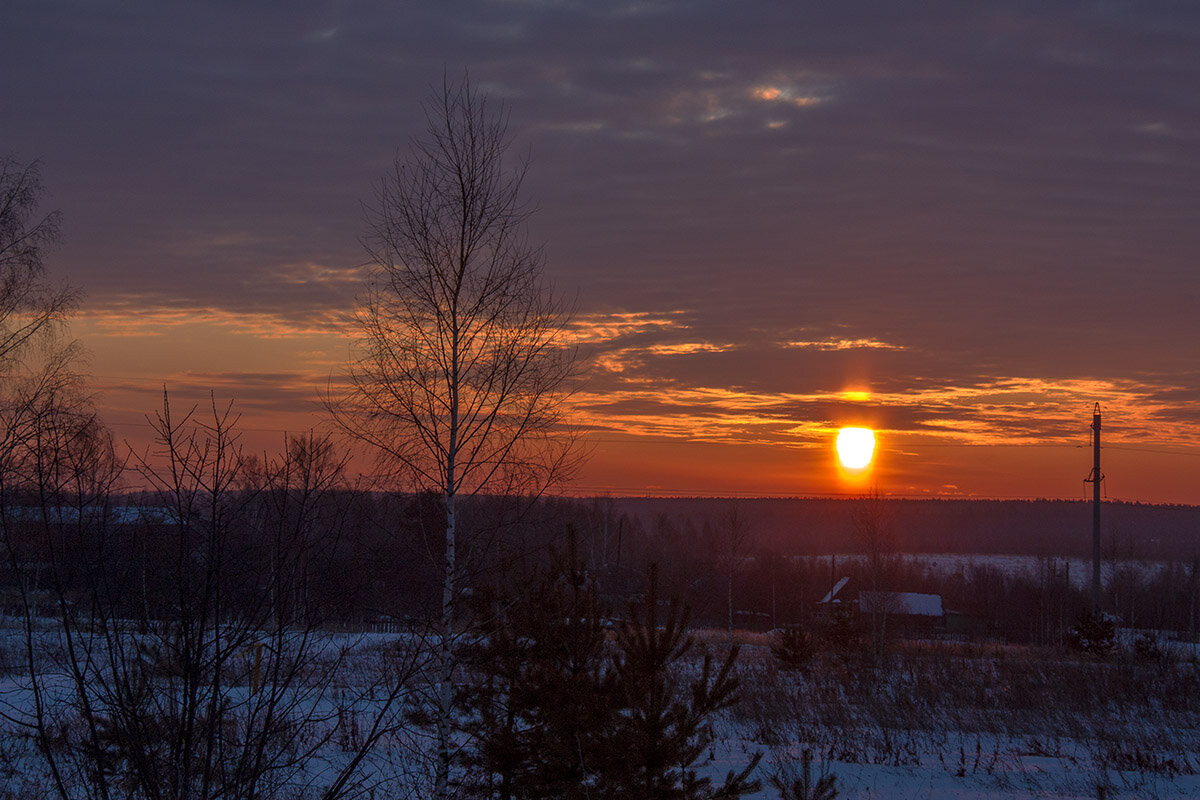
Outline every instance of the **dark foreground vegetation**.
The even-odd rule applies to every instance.
[[[166,400],[155,421],[158,449],[132,462],[147,490],[119,492],[124,467],[105,431],[86,416],[65,416],[0,472],[0,542],[5,560],[1,709],[7,749],[0,750],[8,797],[255,798],[265,797],[426,796],[431,758],[428,738],[437,724],[440,656],[444,651],[438,581],[440,504],[428,496],[358,490],[347,483],[340,458],[327,438],[294,437],[279,458],[249,458],[238,446],[235,418],[228,408],[176,416]],[[457,796],[569,796],[568,787],[599,797],[734,797],[754,788],[756,757],[718,781],[701,771],[711,760],[712,718],[737,700],[736,648],[717,656],[697,650],[686,611],[674,600],[660,612],[654,571],[643,572],[619,612],[602,602],[556,505],[525,497],[479,497],[463,506],[464,584],[451,648],[456,663],[451,783]],[[381,638],[346,634],[346,630],[386,632]]]
[[[998,796],[1139,797],[1194,796],[1200,764],[1199,705],[1200,667],[1192,654],[1176,658],[1157,651],[1149,655],[1127,648],[1099,657],[1071,649],[896,642],[881,659],[833,647],[820,649],[803,669],[789,669],[758,650],[743,657],[742,698],[731,717],[753,742],[771,754],[771,764],[790,767],[803,750],[845,779],[868,767],[884,767],[944,783],[968,794],[985,790]]]
[[[642,593],[647,565],[659,564],[664,592],[687,604],[697,626],[726,627],[731,603],[735,628],[753,630],[813,624],[826,613],[819,602],[840,578],[848,578],[847,600],[864,588],[939,594],[955,619],[928,632],[947,638],[1061,645],[1089,601],[1085,564],[1044,548],[1005,551],[1025,559],[990,558],[988,552],[962,553],[949,564],[906,546],[916,537],[911,528],[986,515],[995,503],[931,503],[915,523],[903,513],[913,501],[883,501],[883,542],[869,543],[856,516],[870,500],[785,501],[802,512],[792,537],[771,533],[781,500],[697,500],[675,513],[659,510],[656,501],[619,499],[542,499],[478,496],[463,503],[466,594],[543,565],[568,528],[576,532],[579,559],[605,602],[619,609]],[[37,611],[55,609],[57,591],[83,592],[101,569],[112,612],[123,618],[158,617],[179,587],[177,566],[162,555],[187,546],[204,514],[217,515],[222,537],[218,552],[237,567],[226,578],[232,602],[258,603],[271,582],[271,614],[322,625],[386,631],[425,624],[440,605],[443,513],[438,495],[396,493],[351,485],[330,439],[300,437],[274,464],[223,456],[228,475],[213,473],[214,464],[186,465],[202,483],[193,487],[161,486],[155,491],[119,492],[116,481],[81,495],[10,489],[3,497],[13,557],[0,566],[2,611],[16,615],[27,602]],[[1196,540],[1190,552],[1179,541],[1173,558],[1150,558],[1145,548],[1119,532],[1105,537],[1103,606],[1123,626],[1196,642],[1200,624],[1200,512],[1192,508],[1141,506],[1125,510],[1149,539],[1157,539],[1163,511],[1196,518]],[[1063,503],[1027,503],[1022,515],[1026,525],[1058,526]],[[181,465],[165,464],[138,468],[155,483]],[[817,556],[806,544],[814,535],[839,547]],[[728,522],[731,507],[739,509],[741,532],[731,537]],[[217,508],[208,492],[214,474],[226,508]],[[815,532],[802,528],[805,514],[821,520]],[[1070,536],[1085,540],[1087,515]],[[234,443],[237,430],[209,427]],[[184,508],[183,501],[211,507]]]

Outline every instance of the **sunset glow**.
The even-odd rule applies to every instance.
[[[873,458],[875,447],[875,436],[872,430],[859,427],[848,427],[840,430],[836,440],[836,449],[840,463],[846,470],[857,471],[865,469],[870,465]]]
[[[165,386],[181,407],[235,401],[247,448],[273,452],[285,434],[326,428],[322,393],[340,382],[353,342],[347,323],[367,282],[362,219],[383,166],[424,124],[420,103],[445,73],[468,69],[509,117],[513,151],[530,164],[523,183],[531,242],[544,248],[547,279],[576,310],[561,344],[580,356],[569,421],[590,456],[567,494],[853,495],[875,480],[896,496],[1079,498],[1088,490],[1091,408],[1102,404],[1107,498],[1162,503],[1200,503],[1200,376],[1195,357],[1200,198],[1194,130],[1200,130],[1188,66],[1200,57],[1186,36],[1194,10],[1160,16],[1140,3],[1048,13],[1033,5],[1012,10],[998,39],[996,14],[985,5],[858,16],[854,41],[838,13],[775,3],[731,38],[720,6],[667,3],[648,16],[595,4],[511,4],[425,5],[413,16],[387,3],[313,5],[308,13],[285,13],[267,3],[185,11],[167,3],[135,25],[114,26],[111,0],[58,13],[52,4],[17,4],[5,22],[0,74],[31,75],[9,87],[4,146],[21,159],[41,161],[46,212],[62,211],[62,242],[46,254],[48,278],[78,287],[83,299],[65,334],[86,353],[87,391],[121,443],[141,452]],[[832,446],[843,426],[886,432],[866,462]],[[1140,79],[1115,92],[1111,75],[1137,74]],[[1164,29],[1182,38],[1165,51]]]

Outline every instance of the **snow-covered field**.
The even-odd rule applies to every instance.
[[[735,753],[756,747],[766,752],[765,769],[796,764],[800,752],[808,748],[817,768],[836,774],[841,798],[1137,798],[1200,797],[1200,666],[1193,662],[1138,664],[1129,659],[1099,661],[1013,647],[975,648],[961,645],[925,644],[898,651],[874,666],[859,658],[823,654],[806,674],[779,671],[761,647],[748,646],[743,661],[744,699],[723,729]]]
[[[897,556],[905,563],[921,567],[936,575],[949,576],[968,573],[974,567],[986,567],[1008,575],[1036,578],[1046,570],[1054,570],[1063,580],[1068,580],[1073,588],[1081,590],[1089,587],[1092,576],[1091,560],[1073,557],[1009,554],[904,553]],[[1103,560],[1101,566],[1102,581],[1108,582],[1115,568],[1134,570],[1140,579],[1145,580],[1153,577],[1169,566],[1168,562],[1149,560]],[[832,556],[837,564],[864,562],[864,555],[851,553]],[[830,556],[804,556],[808,560],[829,562]]]
[[[767,779],[774,772],[799,775],[804,751],[811,755],[813,776],[834,773],[841,798],[1145,798],[1200,798],[1200,663],[1180,658],[1140,664],[1127,657],[1102,661],[1016,647],[927,644],[909,646],[873,663],[858,654],[821,653],[806,672],[780,670],[762,639],[748,633],[740,662],[743,700],[716,720],[707,771],[718,780],[762,752],[760,798],[779,797]],[[321,658],[333,659],[349,648],[352,656],[340,662],[320,729],[310,735],[318,750],[294,777],[311,788],[347,758],[356,737],[364,736],[374,701],[369,693],[347,705],[358,709],[358,722],[335,708],[348,697],[357,697],[380,675],[381,657],[414,645],[400,635],[335,635],[321,643]],[[29,701],[27,681],[20,672],[20,629],[5,628],[0,661],[0,701],[9,720],[0,722],[0,799],[25,800],[41,796],[36,783],[47,778],[31,739],[10,721]],[[381,739],[363,768],[376,797],[420,797],[426,790],[431,739],[396,715],[402,726]],[[422,697],[418,685],[405,702],[419,707]]]

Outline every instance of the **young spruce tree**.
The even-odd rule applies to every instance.
[[[733,673],[736,649],[717,668],[708,654],[699,657],[695,641],[687,635],[687,613],[676,601],[670,604],[665,625],[657,624],[657,581],[653,567],[645,600],[635,605],[613,640],[604,623],[606,612],[575,553],[573,539],[566,555],[553,557],[549,569],[534,576],[507,599],[490,598],[484,605],[486,621],[466,662],[476,678],[459,696],[475,746],[467,752],[468,789],[481,796],[500,798],[630,798],[694,800],[738,797],[759,787],[750,777],[759,762],[757,755],[741,773],[730,772],[718,787],[698,772],[709,761],[713,715],[735,702],[738,683]],[[693,658],[700,658],[700,673],[689,680],[683,667]]]
[[[761,787],[751,776],[762,756],[757,753],[741,773],[729,772],[719,787],[696,770],[711,762],[709,749],[713,742],[712,717],[737,701],[738,680],[732,672],[739,649],[735,645],[717,668],[709,652],[703,653],[698,676],[686,680],[681,668],[699,649],[695,639],[687,634],[689,611],[672,597],[664,621],[658,622],[657,570],[651,565],[646,595],[642,603],[631,606],[629,619],[617,632],[617,650],[613,666],[618,684],[620,709],[609,737],[608,753],[614,760],[607,764],[602,796],[611,799],[637,797],[652,800],[695,800],[739,797]]]
[[[479,603],[480,633],[464,660],[477,679],[459,692],[459,701],[467,712],[467,730],[477,745],[465,755],[469,787],[483,796],[499,798],[579,798],[595,796],[604,733],[611,728],[616,707],[614,675],[606,667],[605,613],[576,553],[574,535],[570,536],[567,552],[552,555],[549,566],[522,582],[510,596],[492,593]]]

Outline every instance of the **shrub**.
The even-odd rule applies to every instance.
[[[574,550],[574,537],[566,557],[555,556],[548,570],[533,577],[523,592],[493,602],[492,622],[467,660],[476,678],[459,696],[474,746],[463,753],[472,785],[464,787],[485,796],[540,798],[643,798],[647,800],[701,800],[738,797],[758,790],[760,784],[751,777],[761,757],[755,754],[742,772],[731,772],[716,785],[701,769],[712,762],[713,717],[737,702],[739,682],[733,672],[737,649],[717,664],[688,633],[688,612],[676,600],[669,603],[665,621],[658,616],[657,581],[652,567],[644,602],[633,605],[610,643],[604,622],[607,616]]]
[[[801,670],[807,668],[815,653],[815,646],[814,637],[799,626],[789,626],[775,631],[770,644],[771,651],[782,669]]]
[[[858,623],[857,616],[853,608],[847,604],[832,604],[828,618],[825,622],[820,632],[822,641],[831,649],[842,652],[857,650],[861,643],[861,633]]]
[[[1110,616],[1102,613],[1088,611],[1079,616],[1068,635],[1068,643],[1072,649],[1097,656],[1105,656],[1111,653],[1115,646],[1115,636],[1116,628],[1114,619]]]
[[[1136,661],[1145,662],[1156,662],[1164,659],[1164,653],[1159,644],[1158,640],[1149,634],[1143,633],[1138,636],[1133,644],[1133,650]]]
[[[802,753],[799,773],[791,766],[781,766],[770,778],[771,783],[778,793],[781,800],[833,800],[839,795],[836,783],[836,775],[827,771],[823,766],[819,775],[814,778],[812,768],[812,752],[806,748]]]

